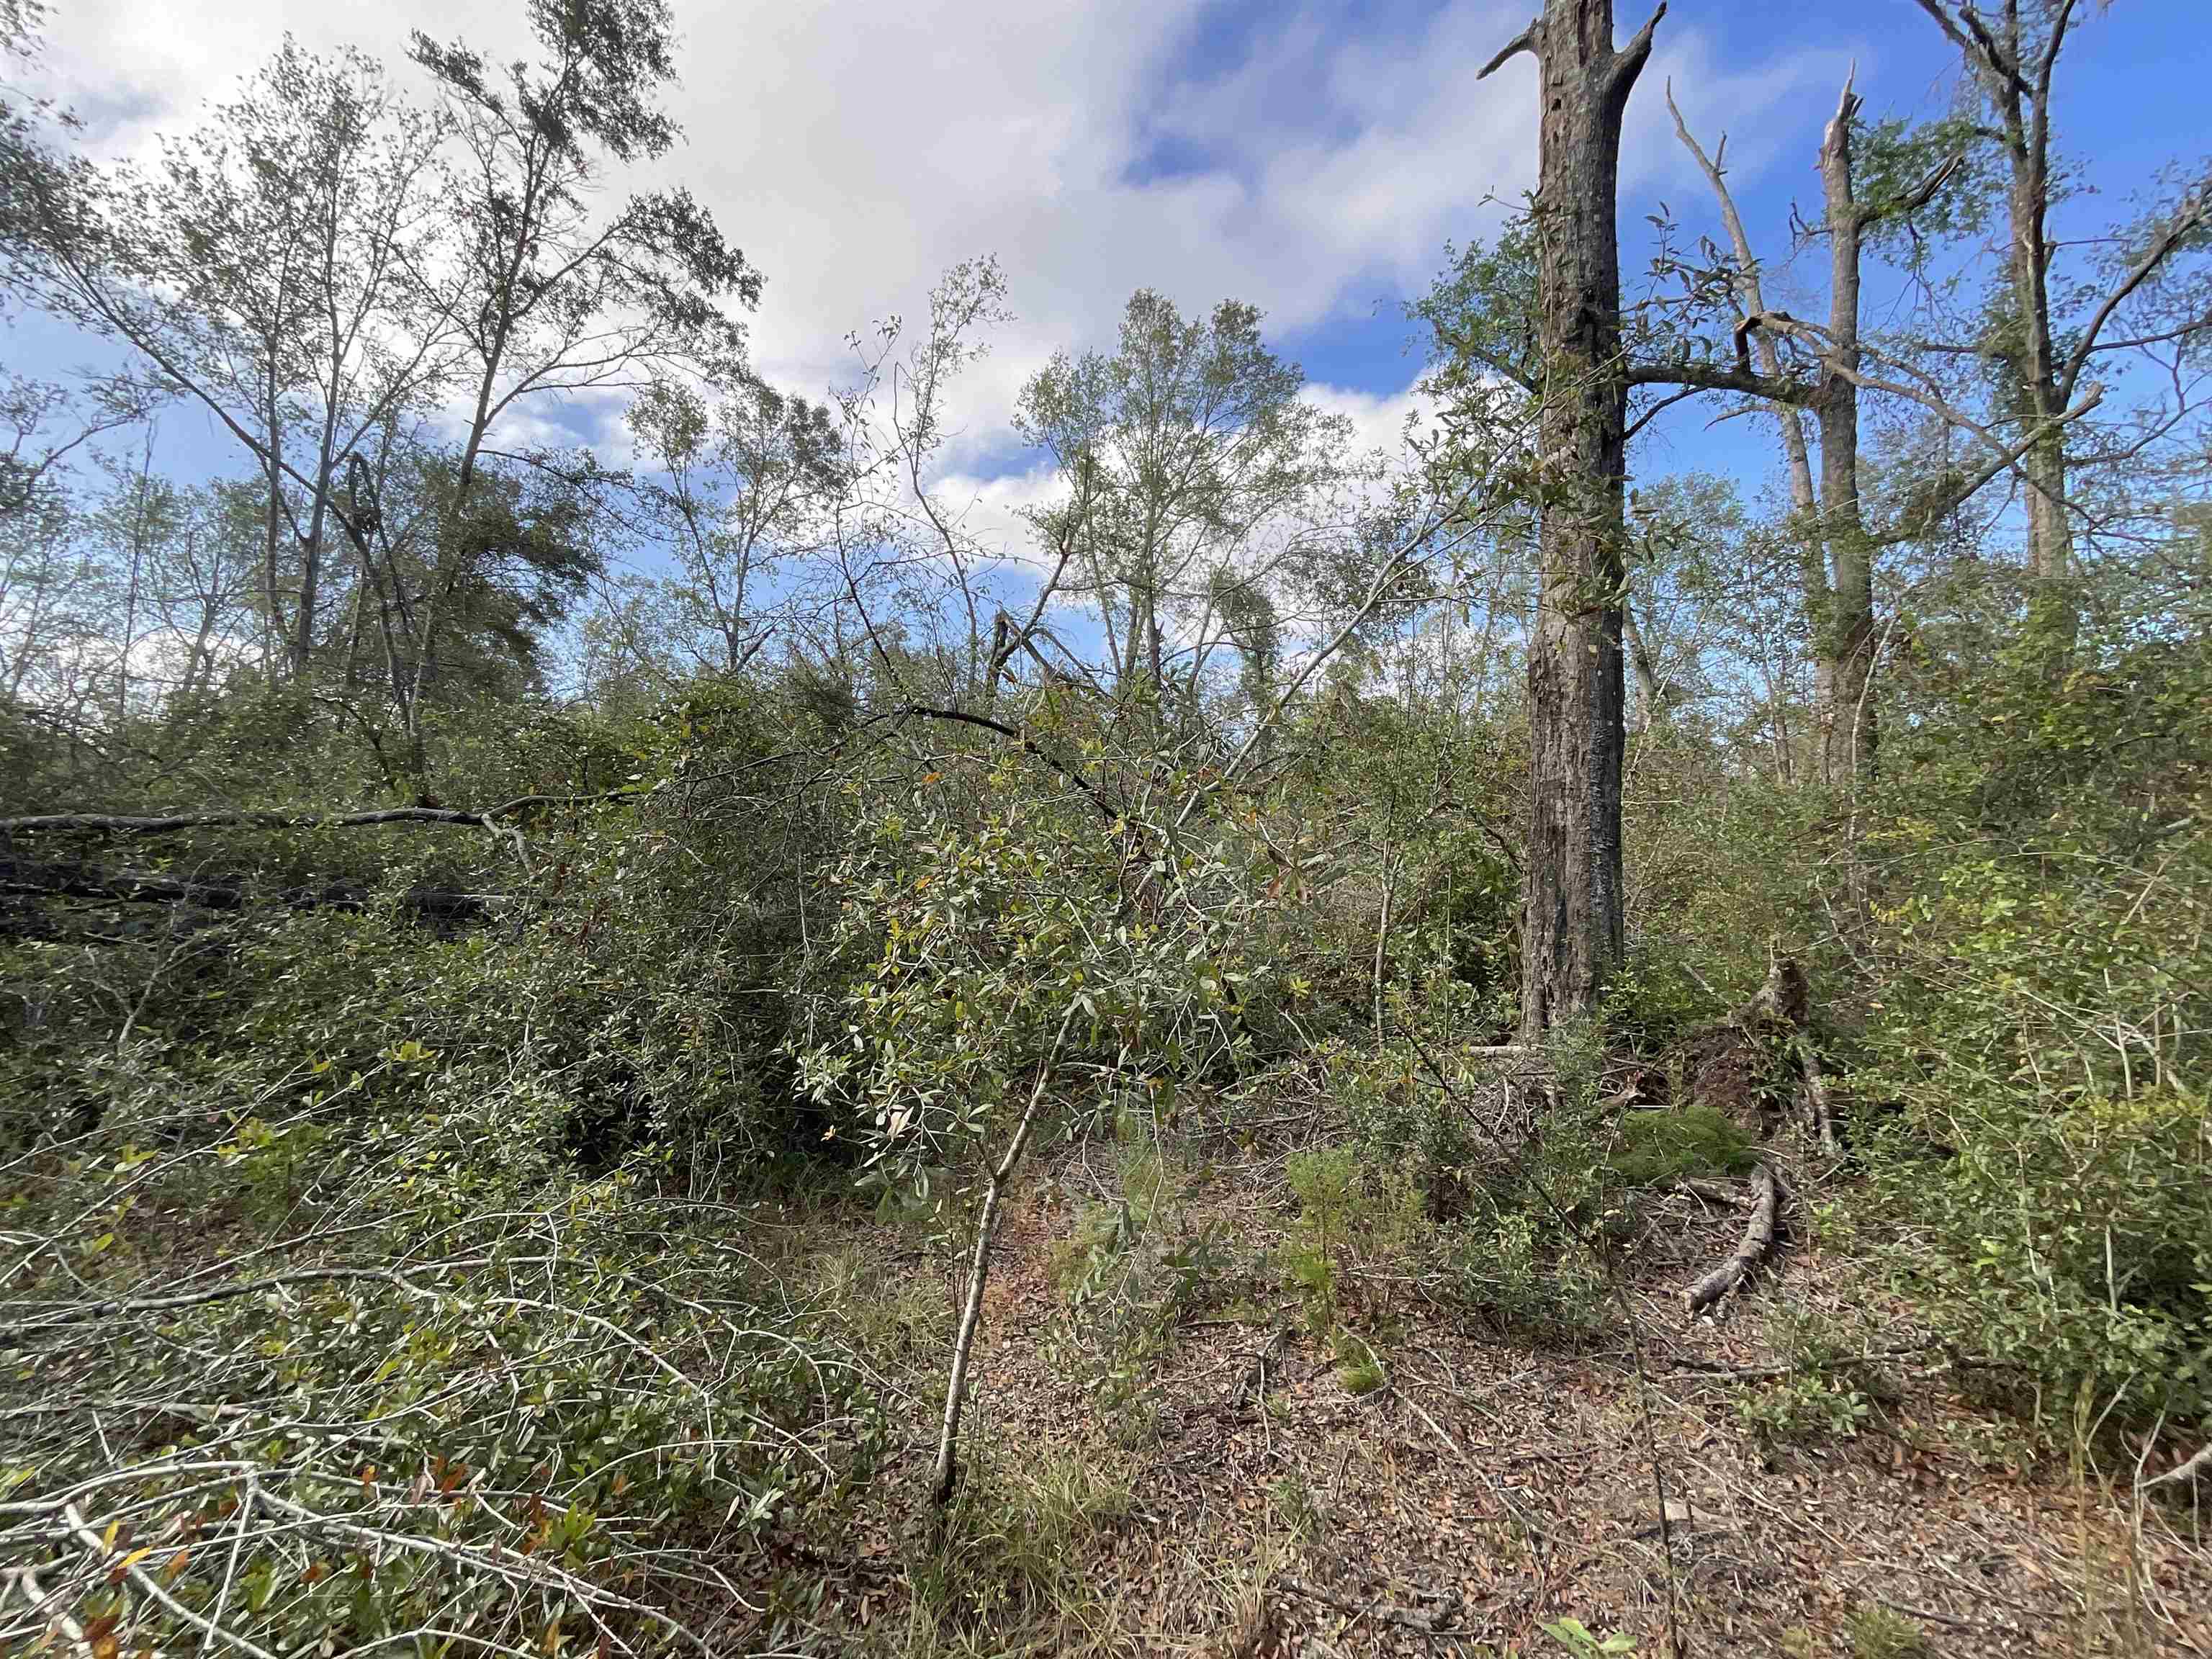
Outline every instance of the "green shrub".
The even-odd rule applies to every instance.
[[[1858,1139],[1868,1157],[1887,1260],[1941,1337],[1972,1362],[1964,1374],[2025,1414],[2045,1444],[2066,1443],[2073,1402],[2086,1391],[2108,1429],[2212,1417],[2212,1118],[2206,1109],[2212,1032],[2212,641],[2084,636],[2073,672],[2057,682],[2028,653],[2003,653],[1915,729],[1872,848],[1881,874],[1873,944],[1882,966],[1853,1093],[1893,1108]]]
[[[1849,1632],[1853,1659],[1930,1659],[1934,1650],[1919,1624],[1877,1603],[1867,1603],[1853,1609],[1850,1616]]]
[[[1542,1346],[1577,1346],[1597,1338],[1607,1328],[1605,1267],[1590,1246],[1562,1230],[1552,1218],[1522,1208],[1502,1208],[1484,1223],[1472,1218],[1460,1226],[1446,1258],[1455,1292],[1462,1301],[1490,1316],[1501,1328]]]
[[[1367,1261],[1400,1260],[1420,1238],[1424,1226],[1421,1201],[1411,1182],[1395,1170],[1364,1164],[1356,1146],[1347,1144],[1296,1152],[1285,1164],[1285,1180],[1299,1204],[1299,1229],[1281,1258],[1286,1281],[1301,1294],[1310,1328],[1318,1335],[1329,1334],[1339,1324],[1346,1291]]]
[[[1807,1374],[1747,1387],[1740,1393],[1735,1405],[1740,1423],[1765,1446],[1856,1437],[1861,1425],[1872,1412],[1865,1394],[1823,1376]]]

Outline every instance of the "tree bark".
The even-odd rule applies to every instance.
[[[1593,1005],[1626,951],[1620,803],[1625,731],[1622,599],[1625,592],[1625,465],[1628,377],[1622,353],[1616,202],[1621,123],[1628,95],[1649,54],[1663,4],[1623,50],[1613,46],[1613,0],[1547,0],[1545,12],[1483,70],[1485,76],[1522,50],[1538,58],[1541,97],[1540,178],[1535,202],[1541,337],[1540,600],[1529,648],[1532,816],[1524,891],[1522,1030],[1529,1040]]]

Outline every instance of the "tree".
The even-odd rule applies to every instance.
[[[1869,233],[1883,222],[1907,218],[1929,201],[1958,165],[1956,155],[1942,159],[1911,189],[1863,198],[1854,179],[1854,135],[1863,106],[1848,78],[1818,152],[1826,211],[1820,230],[1829,247],[1829,315],[1825,329],[1813,334],[1766,303],[1759,264],[1725,178],[1722,149],[1710,156],[1691,134],[1668,89],[1668,100],[1678,137],[1705,176],[1717,201],[1729,243],[1718,270],[1734,306],[1733,337],[1745,371],[1755,356],[1759,388],[1776,417],[1801,547],[1800,579],[1815,660],[1815,716],[1820,733],[1820,776],[1829,783],[1850,787],[1872,777],[1876,753],[1876,709],[1871,696],[1876,643],[1873,580],[1877,539],[1869,529],[1861,498],[1860,410],[1863,358],[1860,319],[1863,251]],[[1787,345],[1810,337],[1816,357],[1809,376],[1784,359]],[[1804,421],[1811,415],[1818,451],[1808,445]]]
[[[658,365],[741,363],[744,331],[721,307],[726,298],[757,304],[762,280],[686,190],[635,194],[602,219],[588,201],[605,164],[658,161],[674,146],[681,130],[653,100],[673,77],[672,21],[665,0],[528,0],[527,15],[544,55],[536,65],[517,61],[497,76],[475,51],[415,34],[410,55],[439,86],[461,156],[442,171],[441,192],[458,222],[462,244],[453,272],[433,284],[444,315],[459,333],[471,363],[470,414],[453,477],[457,499],[465,499],[476,479],[494,426],[520,400],[633,385]]]
[[[763,591],[784,562],[808,552],[820,539],[828,498],[845,483],[836,428],[828,408],[782,394],[748,376],[714,400],[679,380],[658,380],[632,403],[627,419],[658,475],[639,484],[648,533],[671,549],[682,576],[667,588],[678,611],[670,623],[684,646],[701,635],[714,642],[711,656],[692,646],[702,665],[736,675],[769,643],[775,630],[762,619]]]
[[[1590,1007],[1626,951],[1620,809],[1625,698],[1622,656],[1626,450],[1629,383],[1622,353],[1616,202],[1620,129],[1628,96],[1647,58],[1664,4],[1622,50],[1613,47],[1612,0],[1548,0],[1544,12],[1482,69],[1483,77],[1522,51],[1539,61],[1540,109],[1540,179],[1533,216],[1538,252],[1541,381],[1539,483],[1541,591],[1528,656],[1532,809],[1523,909],[1523,1036],[1534,1042],[1557,1023]]]
[[[421,293],[416,274],[436,262],[436,229],[422,185],[442,127],[392,96],[376,64],[355,52],[321,60],[290,40],[197,131],[166,143],[150,175],[126,165],[103,170],[81,161],[34,173],[25,192],[25,244],[37,297],[71,321],[132,347],[154,388],[206,407],[252,457],[264,483],[262,602],[273,656],[302,672],[317,641],[331,575],[335,503],[353,458],[382,428],[435,389],[455,362],[450,331]]]
[[[1126,306],[1115,352],[1059,356],[1024,389],[1017,422],[1024,437],[1049,451],[1069,491],[1068,501],[1045,526],[1060,550],[1054,583],[1073,558],[1080,562],[1077,584],[1098,606],[1115,689],[1164,700],[1172,689],[1194,700],[1211,653],[1237,632],[1250,636],[1258,609],[1241,590],[1264,586],[1285,546],[1265,538],[1334,476],[1347,428],[1303,398],[1303,371],[1277,357],[1260,337],[1261,313],[1251,306],[1225,301],[1206,317],[1184,318],[1164,295],[1140,289]]]
[[[427,718],[431,708],[472,692],[526,690],[537,684],[541,637],[582,593],[602,562],[593,534],[607,478],[589,459],[544,458],[537,467],[482,473],[464,498],[457,480],[458,459],[449,448],[418,437],[393,434],[371,460],[358,457],[349,477],[344,515],[365,574],[348,645],[346,678],[350,684],[363,633],[374,629],[374,647],[383,660],[383,695],[398,719],[404,747],[396,757],[383,750],[381,727],[371,721],[364,727],[388,782],[427,788]]]
[[[1984,118],[1973,129],[1999,155],[2005,185],[2003,280],[1975,351],[1996,365],[2000,380],[1996,425],[2019,434],[2026,496],[2033,612],[2047,643],[2063,661],[2077,629],[2068,430],[2087,368],[2105,352],[2172,345],[2212,331],[2212,310],[2187,315],[2125,340],[2107,339],[2106,330],[2129,301],[2154,284],[2185,250],[2203,247],[2210,181],[2201,175],[2122,236],[2123,255],[2105,282],[2085,289],[2083,313],[2063,326],[2054,318],[2055,265],[2062,245],[2050,225],[2058,191],[2051,115],[2055,73],[2069,33],[2081,22],[2079,0],[2003,0],[1991,18],[1968,0],[1917,0],[1960,56]]]

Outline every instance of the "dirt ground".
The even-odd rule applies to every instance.
[[[1286,1655],[1571,1653],[1544,1625],[1571,1617],[1598,1638],[1619,1632],[1641,1653],[1816,1656],[2212,1655],[2212,1538],[2200,1513],[2140,1500],[2135,1468],[2003,1466],[2002,1421],[1977,1408],[1853,1267],[1798,1241],[1713,1318],[1687,1319],[1680,1291],[1733,1245],[1742,1219],[1723,1203],[1681,1191],[1651,1210],[1607,1334],[1579,1352],[1531,1347],[1387,1277],[1364,1289],[1381,1385],[1355,1395],[1285,1294],[1178,1324],[1134,1401],[1109,1411],[1053,1342],[1065,1310],[1047,1265],[1087,1202],[1114,1197],[1113,1159],[1079,1147],[1033,1164],[1013,1198],[997,1249],[977,1358],[967,1480],[1006,1492],[1075,1468],[1116,1494],[1046,1547],[1051,1594],[1030,1606],[923,1600],[916,1563],[1020,1554],[1018,1505],[980,1535],[931,1540],[918,1517],[944,1347],[920,1343],[910,1377],[916,1437],[863,1497],[848,1533],[802,1547],[814,1578],[802,1650]],[[1781,1369],[1769,1334],[1776,1310],[1844,1310],[1880,1338],[1879,1386],[1856,1431],[1770,1446],[1744,1425],[1737,1401]],[[1194,1191],[1178,1224],[1212,1223],[1254,1261],[1291,1224],[1280,1162],[1248,1151]],[[877,1284],[929,1270],[880,1237]],[[930,1292],[950,1296],[949,1263]]]

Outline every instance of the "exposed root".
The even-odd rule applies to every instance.
[[[1693,1316],[1709,1308],[1737,1288],[1772,1249],[1776,1235],[1780,1183],[1771,1164],[1763,1160],[1753,1175],[1753,1209],[1741,1239],[1735,1251],[1685,1293],[1688,1312]]]

